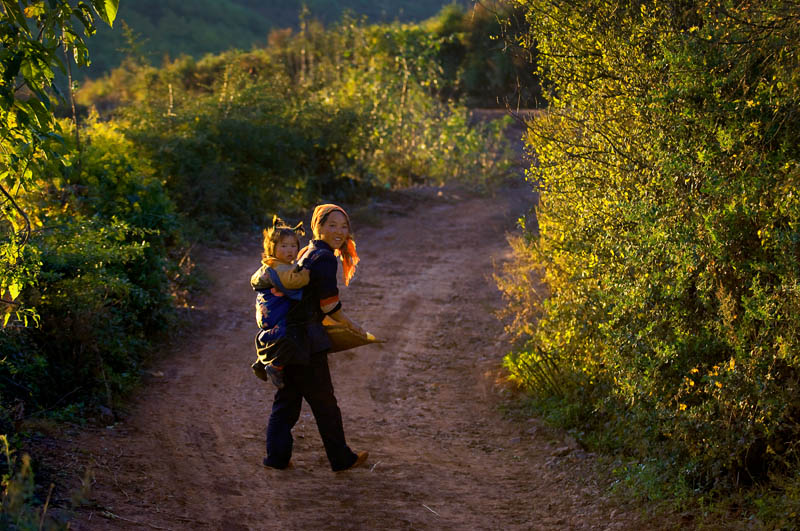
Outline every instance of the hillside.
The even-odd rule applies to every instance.
[[[119,14],[114,29],[103,26],[97,28],[97,34],[89,41],[93,65],[87,72],[90,77],[96,77],[118,65],[129,47],[122,25],[127,25],[135,36],[135,43],[150,62],[158,65],[165,56],[175,57],[185,53],[196,57],[233,48],[245,49],[266,44],[269,31],[278,28],[296,27],[303,3],[308,7],[312,18],[328,23],[338,20],[345,11],[365,16],[371,21],[380,22],[397,20],[406,21],[418,21],[433,16],[445,5],[453,3],[470,4],[466,1],[436,0],[287,0],[280,2],[265,2],[258,0],[195,0],[190,3],[174,0],[139,0],[135,2],[123,0],[120,4]]]

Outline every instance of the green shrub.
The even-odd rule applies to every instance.
[[[506,360],[519,381],[549,395],[525,364],[541,368],[544,359],[558,368],[563,395],[577,400],[612,426],[616,421],[660,448],[672,471],[694,489],[723,492],[791,468],[798,458],[800,361],[798,350],[800,226],[798,122],[792,119],[800,102],[799,66],[788,51],[800,45],[800,11],[781,2],[746,4],[725,1],[612,3],[600,1],[584,3],[523,1],[532,28],[523,44],[532,48],[535,39],[550,86],[551,111],[530,123],[528,141],[540,164],[530,169],[530,180],[541,185],[542,199],[538,209],[540,234],[528,247],[517,249],[517,268],[540,275],[550,295],[535,306],[536,326],[524,331],[530,347]],[[629,437],[618,441],[643,464],[649,454]],[[524,300],[512,286],[505,290],[512,301]]]
[[[156,332],[165,328],[173,317],[170,280],[175,270],[168,253],[179,244],[178,220],[162,186],[146,163],[113,124],[92,122],[82,132],[83,149],[67,168],[52,166],[42,178],[43,187],[23,197],[37,229],[27,249],[35,259],[38,281],[23,293],[26,301],[37,309],[41,320],[38,328],[4,328],[0,332],[4,358],[0,366],[0,391],[5,405],[19,399],[37,408],[66,407],[65,397],[108,403],[131,386],[137,377],[140,364]]]
[[[439,14],[424,23],[423,27],[441,41],[437,53],[437,61],[442,67],[443,80],[439,93],[443,99],[454,99],[473,107],[500,107],[527,108],[544,107],[544,102],[536,73],[536,49],[520,51],[509,38],[527,29],[523,9],[508,2],[489,1],[476,3],[467,10],[455,3],[444,7]]]
[[[242,88],[228,86],[227,98],[219,93],[193,97],[183,94],[171,114],[161,114],[152,108],[143,113],[131,108],[127,113],[128,133],[157,170],[182,213],[219,237],[231,231],[259,224],[265,225],[274,211],[296,211],[322,196],[335,197],[359,186],[357,179],[362,170],[350,154],[358,120],[352,111],[307,101],[291,101],[275,93],[281,89],[273,84],[251,84]]]
[[[35,495],[34,475],[29,454],[24,454],[20,462],[6,435],[0,433],[0,443],[3,452],[0,456],[0,463],[7,467],[7,471],[3,471],[0,496],[0,526],[5,529],[24,530],[50,530],[67,528],[47,515],[47,510],[50,499],[38,500]]]

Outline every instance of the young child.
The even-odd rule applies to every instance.
[[[293,301],[302,300],[302,288],[309,283],[309,269],[301,269],[294,263],[300,247],[299,236],[305,235],[301,223],[291,228],[275,215],[272,227],[264,231],[262,266],[251,276],[251,285],[256,292],[256,319],[260,330],[255,340],[258,358],[251,366],[255,375],[265,381],[270,381],[279,388],[283,388],[283,368],[291,359],[291,349],[278,348],[286,333],[286,320]]]

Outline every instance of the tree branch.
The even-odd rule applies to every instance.
[[[25,222],[24,236],[22,242],[20,243],[20,247],[24,246],[27,242],[30,236],[31,230],[31,225],[29,217],[25,211],[20,207],[14,199],[4,187],[0,184],[0,193],[5,196],[14,208],[23,218]]]

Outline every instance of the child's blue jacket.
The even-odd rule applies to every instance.
[[[293,301],[300,301],[302,297],[302,289],[287,289],[281,279],[278,271],[264,264],[251,278],[251,284],[256,292],[256,319],[259,327],[262,331],[259,335],[259,340],[263,343],[272,343],[285,335],[286,329],[286,319]]]

